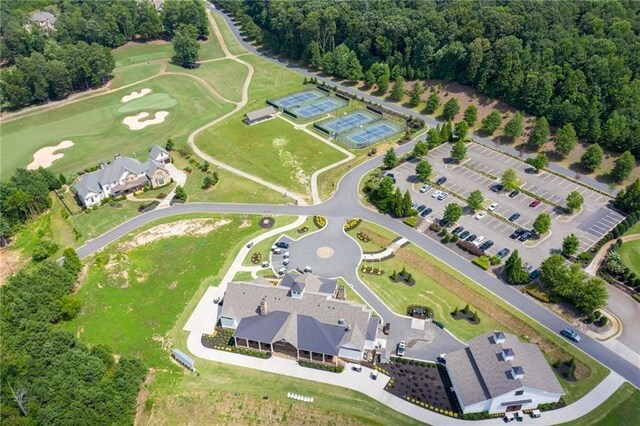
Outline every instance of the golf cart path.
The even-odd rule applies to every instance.
[[[596,273],[600,266],[610,247],[615,244],[618,239],[622,240],[623,242],[632,241],[640,238],[640,234],[632,234],[634,235],[623,236],[617,239],[612,240],[608,242],[604,245],[601,248],[596,254],[590,263],[585,269],[585,272],[593,276],[596,276]]]

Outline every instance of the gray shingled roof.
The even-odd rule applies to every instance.
[[[469,341],[468,348],[461,349],[447,354],[446,358],[450,373],[464,405],[469,405],[495,397],[525,387],[537,389],[556,394],[564,394],[564,391],[540,350],[535,344],[520,342],[517,336],[509,334],[504,334],[506,340],[501,344],[495,342],[493,333],[487,333]],[[511,361],[504,360],[502,353],[504,349],[510,349],[515,356]],[[511,375],[512,368],[517,368],[524,373],[523,378],[513,379]]]
[[[263,316],[259,315],[243,318],[238,325],[234,333],[234,337],[270,343],[273,342],[276,336],[290,316],[288,312],[276,311]]]
[[[52,13],[44,11],[36,11],[29,17],[30,21],[35,22],[46,22],[51,24],[55,23],[57,19]]]
[[[341,344],[344,337],[348,331],[347,327],[323,323],[312,317],[298,314],[297,317],[297,347],[302,350],[333,355],[338,355]]]
[[[149,153],[149,158],[155,160],[160,156],[169,156],[170,154],[164,149],[157,145],[153,145],[150,150]]]
[[[249,121],[253,121],[257,119],[263,118],[276,113],[276,111],[272,106],[268,106],[268,107],[253,111],[247,113],[246,116]]]
[[[377,335],[377,330],[379,323],[379,319],[376,317],[371,317],[368,324],[366,332],[366,339],[372,341],[374,341]]]
[[[327,294],[328,295],[333,295],[337,287],[337,280],[318,277],[310,273],[306,273],[300,274],[294,271],[290,271],[285,274],[280,284],[282,286],[290,288],[294,290],[293,286],[298,283],[297,290],[302,291]]]

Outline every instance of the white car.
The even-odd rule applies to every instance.
[[[474,240],[473,241],[473,245],[475,245],[477,247],[481,245],[486,239],[485,237],[481,235]]]
[[[494,203],[489,206],[488,210],[492,211],[496,210],[499,206],[499,204],[498,203]]]
[[[273,254],[274,254],[278,255],[282,253],[282,249],[276,247],[272,249]]]
[[[403,356],[405,355],[406,343],[404,340],[402,341],[400,341],[397,347],[397,356]]]
[[[289,259],[284,259],[282,263],[285,266],[289,265],[290,261]]]
[[[308,273],[312,273],[312,268],[309,266],[305,266],[304,271],[304,272]]]
[[[422,186],[419,191],[421,193],[426,193],[431,187],[431,185],[430,184],[426,184]]]
[[[475,216],[476,219],[480,220],[484,218],[487,214],[487,212],[485,211],[479,211]]]
[[[441,192],[441,194],[436,198],[441,201],[445,199],[449,196],[449,194],[445,192]]]
[[[287,270],[286,267],[283,267],[279,269],[278,273],[279,275],[283,275],[286,271]]]
[[[290,253],[289,251],[285,251],[283,255],[283,259],[284,258],[286,259],[290,257]]]
[[[434,191],[431,195],[431,198],[438,198],[443,192],[439,190]]]
[[[265,268],[269,267],[269,263],[268,261],[264,261],[261,266],[263,267],[261,268]]]

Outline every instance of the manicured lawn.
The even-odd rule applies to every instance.
[[[174,54],[172,46],[170,42],[160,41],[156,41],[148,43],[142,43],[130,42],[125,45],[112,50],[112,52],[115,62],[116,67],[121,67],[137,63],[165,59],[170,59]]]
[[[149,77],[156,74],[160,71],[161,65],[159,64],[141,64],[122,68],[114,69],[114,77],[108,87],[113,90]]]
[[[630,228],[624,233],[625,236],[628,235],[640,234],[640,222],[638,222]]]
[[[64,157],[54,162],[50,169],[55,173],[71,174],[96,164],[97,160],[110,161],[115,153],[134,155],[142,161],[146,161],[148,149],[154,144],[163,144],[169,136],[177,143],[184,143],[189,133],[198,127],[229,111],[233,107],[216,99],[206,91],[202,83],[185,76],[168,75],[156,77],[149,81],[121,90],[0,124],[2,135],[2,153],[0,165],[3,180],[8,178],[17,167],[24,167],[32,161],[33,154],[42,147],[56,145],[64,140],[72,140],[75,145],[63,151]],[[151,94],[165,95],[166,100],[174,100],[175,106],[166,109],[169,113],[164,123],[151,125],[142,130],[132,131],[122,123],[123,119],[138,112],[118,112],[124,104],[120,101],[123,96],[143,88],[150,88]],[[159,109],[151,107],[142,111],[152,113]]]
[[[363,221],[355,228],[347,232],[361,247],[364,253],[373,253],[381,251],[389,247],[391,243],[397,236],[397,235],[385,228],[373,223]],[[365,242],[359,239],[357,234],[361,232],[369,236],[369,241]]]
[[[224,54],[216,36],[215,35],[212,27],[208,20],[207,21],[209,31],[209,35],[207,41],[199,41],[200,46],[198,54],[198,60],[202,61],[205,60],[215,59],[224,57]]]
[[[70,220],[73,226],[82,234],[81,239],[84,241],[97,237],[117,225],[138,215],[138,207],[147,202],[137,201],[118,201],[120,202],[107,203],[99,207],[95,210],[91,210],[87,213],[80,213],[71,217]]]
[[[640,239],[626,242],[625,241],[622,245],[618,250],[623,262],[631,271],[636,273],[636,275],[640,275]]]
[[[630,424],[633,419],[640,419],[640,391],[628,383],[624,383],[616,392],[603,403],[586,415],[578,419],[571,422],[563,423],[559,426],[616,426]]]
[[[235,281],[253,281],[253,276],[252,278],[251,272],[245,271],[241,271],[237,273],[236,274],[233,279]]]
[[[269,181],[302,194],[310,192],[310,178],[314,171],[344,158],[343,154],[300,130],[295,130],[291,124],[279,119],[274,119],[251,126],[244,124],[236,113],[230,118],[199,135],[197,139],[198,146],[219,160]]]
[[[242,87],[247,76],[248,72],[247,67],[231,59],[200,64],[197,68],[187,69],[171,64],[168,67],[168,71],[186,73],[195,75],[205,80],[222,96],[234,102],[240,102],[242,99]]]
[[[235,55],[245,53],[247,53],[247,51],[238,41],[227,24],[223,17],[219,16],[217,13],[211,12],[211,14],[216,22],[219,29],[222,35],[226,45],[231,54]]]

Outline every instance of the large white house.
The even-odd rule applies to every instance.
[[[117,196],[139,190],[146,186],[159,187],[167,184],[172,180],[165,165],[171,162],[170,153],[155,144],[150,150],[148,160],[141,164],[137,159],[116,155],[114,161],[108,164],[101,164],[99,169],[93,172],[84,174],[74,186],[79,203],[85,208],[100,204],[106,197]]]
[[[464,414],[470,413],[487,412],[494,414],[521,410],[534,409],[540,404],[557,402],[565,392],[538,347],[533,344],[521,342],[517,336],[500,332],[494,332],[482,335],[468,342],[468,347],[446,354],[446,367]]]

